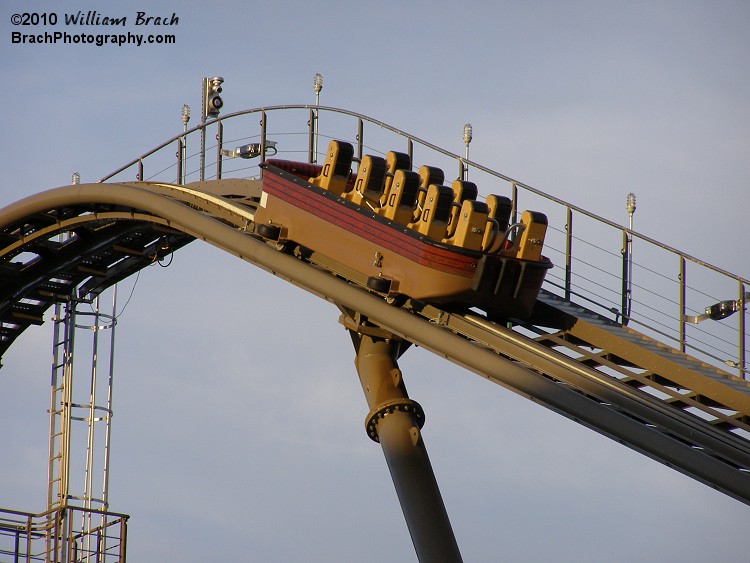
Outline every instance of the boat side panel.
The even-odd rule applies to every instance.
[[[267,174],[264,180],[265,198],[255,215],[257,223],[270,223],[283,227],[283,237],[308,247],[369,277],[383,277],[394,280],[393,291],[419,299],[440,298],[458,294],[470,288],[478,260],[424,242],[368,217],[351,208],[278,176]]]

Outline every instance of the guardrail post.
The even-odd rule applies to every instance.
[[[572,223],[573,219],[571,207],[567,206],[566,209],[566,223],[565,228],[566,232],[565,269],[565,299],[570,301],[572,282],[572,237],[573,227]]]
[[[317,123],[316,125],[317,117],[313,108],[309,108],[309,118],[308,122],[309,130],[309,149],[308,163],[317,163],[316,145],[315,141],[316,137]]]
[[[358,118],[357,141],[357,150],[358,158],[361,160],[363,156],[363,121],[361,117]]]
[[[685,352],[686,350],[686,263],[685,258],[681,253],[679,256],[679,273],[678,277],[680,285],[679,290],[679,329],[680,351]]]
[[[621,312],[623,325],[627,325],[630,317],[630,280],[629,276],[630,268],[630,249],[631,241],[628,232],[623,229],[622,260],[622,273],[621,304]]]
[[[206,141],[205,137],[206,133],[206,125],[205,118],[203,118],[201,126],[200,135],[201,139],[200,144],[200,155],[199,178],[202,182],[205,178],[205,159]]]
[[[183,159],[184,145],[182,139],[178,139],[177,158],[177,179],[176,183],[181,186],[184,182],[184,177],[183,168],[184,164]]]
[[[216,136],[217,144],[217,157],[216,180],[221,179],[222,173],[222,157],[223,135],[223,125],[220,120],[217,124],[217,132]]]
[[[746,354],[746,342],[745,338],[746,322],[746,308],[747,304],[746,295],[746,286],[739,280],[739,296],[740,314],[738,323],[739,325],[739,334],[738,367],[740,371],[740,376],[747,380],[746,362],[745,358]]]
[[[266,112],[262,110],[261,115],[261,119],[260,123],[261,127],[261,147],[260,162],[261,164],[265,163],[266,159],[266,143],[267,123],[267,119]]]

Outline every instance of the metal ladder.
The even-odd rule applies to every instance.
[[[82,543],[72,551],[81,554],[75,561],[96,560],[97,553],[102,553],[107,549],[87,531],[107,525],[109,467],[112,406],[112,387],[114,368],[114,344],[116,320],[116,285],[111,290],[111,312],[102,310],[102,294],[89,299],[80,299],[72,291],[65,302],[57,302],[54,307],[52,369],[50,391],[50,418],[47,496],[47,510],[51,511],[68,506],[82,507],[79,539]],[[73,491],[71,476],[79,473],[83,470],[83,486]],[[47,557],[53,557],[54,539],[48,532],[47,545]],[[91,350],[87,360],[85,351],[77,358],[75,348]],[[63,554],[69,552],[69,546],[61,546]],[[101,513],[101,522],[95,522],[97,513]],[[101,475],[101,481],[94,480],[97,472]],[[99,487],[101,491],[100,497],[94,490]],[[91,307],[90,311],[83,310],[83,306]]]

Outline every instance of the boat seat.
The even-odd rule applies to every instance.
[[[424,165],[418,169],[419,181],[419,191],[417,197],[417,202],[414,214],[412,218],[412,228],[417,228],[424,205],[425,199],[429,186],[434,185],[442,185],[444,181],[444,173],[440,168]]]
[[[479,251],[483,249],[483,244],[485,232],[488,228],[489,207],[485,202],[481,202],[474,199],[465,199],[461,205],[459,213],[456,214],[455,221],[454,233],[452,237],[445,240],[444,242],[470,250]]]
[[[310,178],[310,183],[340,196],[347,191],[349,178],[351,171],[354,149],[351,144],[343,141],[331,140],[326,151],[326,158],[319,175]]]
[[[394,151],[390,151],[385,155],[386,173],[383,194],[381,201],[381,206],[386,205],[386,201],[392,184],[394,174],[398,170],[411,170],[411,159],[408,154]]]
[[[484,239],[482,244],[482,248],[491,253],[501,250],[498,245],[503,240],[502,236],[508,228],[513,207],[512,201],[509,197],[492,194],[485,199],[489,209],[489,219],[497,223],[491,228],[488,227],[484,235]],[[503,244],[504,249],[509,247],[510,243],[506,240]]]
[[[394,151],[389,151],[386,155],[385,159],[386,163],[387,173],[394,174],[396,170],[411,170],[411,159],[408,154]]]
[[[461,211],[462,205],[465,200],[476,200],[478,196],[478,189],[475,183],[458,179],[452,182],[451,187],[454,193],[454,200],[452,206],[448,227],[448,231],[447,238],[453,237],[456,230],[457,219]]]
[[[387,199],[385,203],[381,208],[379,213],[386,218],[407,226],[411,220],[416,203],[419,186],[419,177],[417,173],[410,170],[399,169],[395,171],[392,182],[391,189],[387,195]]]
[[[446,237],[447,231],[447,227],[454,197],[451,187],[435,184],[431,184],[427,189],[422,211],[419,219],[413,227],[416,231],[433,239],[441,241]]]
[[[361,159],[354,182],[354,188],[350,193],[346,194],[346,198],[359,205],[368,205],[371,209],[375,210],[380,208],[381,197],[383,196],[385,183],[386,163],[385,159],[381,157],[369,155],[365,155]]]
[[[498,221],[498,226],[503,233],[509,226],[511,214],[512,214],[513,204],[511,199],[505,196],[501,196],[493,194],[486,197],[486,202],[490,210],[490,216]]]
[[[523,211],[520,221],[524,224],[524,228],[517,240],[517,248],[516,257],[520,259],[537,261],[540,260],[547,228],[548,222],[546,215],[540,212],[528,211]]]

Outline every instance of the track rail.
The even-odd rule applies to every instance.
[[[326,268],[283,252],[252,235],[253,208],[259,197],[259,182],[252,180],[219,180],[182,186],[160,183],[86,184],[59,188],[27,198],[0,211],[0,269],[0,320],[2,328],[1,354],[27,326],[42,323],[45,310],[74,291],[81,297],[96,293],[198,238],[339,306],[345,324],[374,324],[398,337],[418,345],[750,505],[749,389],[745,381],[714,369],[709,374],[680,351],[668,350],[668,361],[680,364],[680,381],[669,379],[670,369],[642,365],[642,351],[656,345],[629,328],[628,335],[616,332],[619,326],[560,298],[546,298],[546,316],[565,318],[568,326],[551,330],[543,325],[511,328],[493,323],[471,313],[450,313],[422,303],[408,302],[400,309],[345,278],[347,273],[328,263]],[[718,416],[698,416],[685,406],[713,409]],[[673,393],[661,398],[652,391],[657,388],[680,390],[681,402]],[[643,339],[629,358],[627,345],[634,333]],[[55,239],[60,232],[72,235],[64,243]],[[617,373],[617,366],[631,368],[625,373]],[[592,347],[601,352],[592,358]],[[567,354],[559,349],[568,343]],[[653,358],[664,358],[664,351]]]

